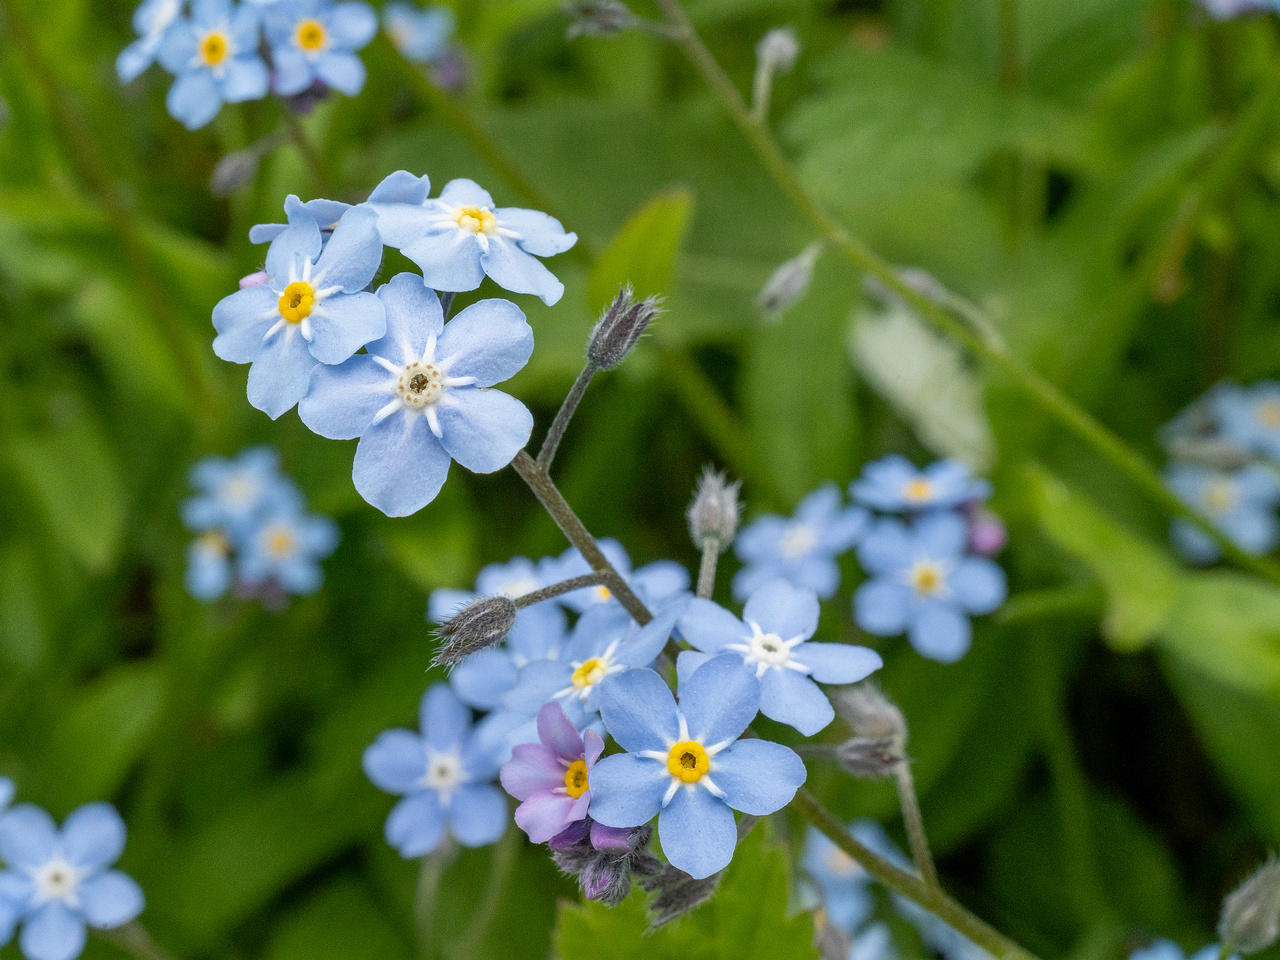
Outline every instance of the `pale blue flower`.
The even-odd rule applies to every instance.
[[[319,223],[295,198],[291,198],[289,227],[272,242],[266,261],[268,283],[239,291],[223,299],[214,309],[213,322],[218,334],[212,346],[219,357],[237,363],[251,363],[247,392],[251,404],[275,419],[293,407],[306,393],[312,369],[320,364],[341,364],[362,346],[386,333],[386,317],[381,299],[363,291],[379,268],[383,251],[372,212],[356,206],[344,214],[328,242],[323,242]]]
[[[1272,0],[1200,0],[1203,6],[1212,17],[1221,20],[1230,19],[1250,13],[1277,9],[1277,4]]]
[[[1280,498],[1280,484],[1272,471],[1256,463],[1231,473],[1190,465],[1175,465],[1166,472],[1166,483],[1179,499],[1203,513],[1224,535],[1246,553],[1260,555],[1270,552],[1280,540],[1280,522],[1275,514]],[[1176,517],[1171,523],[1171,535],[1176,546],[1192,562],[1204,564],[1220,559],[1222,549],[1209,535],[1188,521]]]
[[[689,596],[690,576],[686,568],[672,561],[659,560],[634,570],[626,549],[614,538],[602,538],[597,544],[608,561],[650,611],[666,610],[682,602]],[[607,587],[599,585],[565,593],[557,599],[568,608],[584,615],[591,614],[598,629],[607,631],[630,622],[630,615]],[[557,558],[543,561],[541,572],[547,582],[552,583],[591,573],[591,567],[577,549],[571,547]]]
[[[298,409],[302,419],[314,432],[331,439],[360,439],[352,472],[356,488],[368,502],[391,517],[413,514],[432,500],[445,482],[452,459],[473,472],[490,473],[507,465],[529,440],[533,417],[520,401],[490,387],[513,376],[525,365],[533,349],[533,334],[520,309],[506,300],[484,300],[467,307],[445,325],[438,297],[414,274],[402,273],[378,290],[377,297],[385,306],[387,335],[339,366],[316,366],[309,393]]]
[[[209,531],[191,542],[187,548],[186,556],[187,564],[184,574],[184,585],[192,597],[203,602],[211,602],[224,596],[231,587],[233,579],[232,546],[226,535],[219,531]]]
[[[129,83],[143,73],[156,59],[165,36],[171,26],[177,22],[182,12],[183,0],[143,0],[133,14],[133,28],[138,37],[119,54],[116,61],[116,72],[121,83]]]
[[[760,712],[771,719],[792,726],[807,737],[818,733],[834,719],[834,710],[816,681],[831,684],[852,684],[864,679],[884,664],[879,654],[865,647],[836,643],[808,642],[818,628],[819,602],[813,591],[794,588],[784,580],[773,580],[756,590],[747,601],[742,620],[710,600],[692,599],[677,623],[681,634],[698,651],[682,651],[677,662],[680,678],[687,677],[712,658],[728,657],[761,682]]]
[[[241,531],[255,525],[264,512],[301,507],[302,498],[294,484],[280,473],[279,452],[268,446],[255,446],[241,451],[232,459],[212,455],[199,461],[191,470],[190,481],[197,493],[182,504],[182,518],[188,528],[197,532],[220,530]]]
[[[791,518],[774,515],[759,516],[741,531],[735,542],[735,552],[744,565],[732,579],[733,596],[741,602],[767,581],[782,578],[796,587],[814,590],[822,600],[830,598],[840,586],[840,571],[837,558],[851,549],[865,534],[870,522],[870,515],[862,508],[842,506],[839,489],[833,484],[826,484],[804,497]]]
[[[177,20],[166,29],[158,48],[158,57],[163,67],[177,77],[165,100],[169,113],[190,129],[198,129],[211,121],[224,103],[236,103],[262,98],[268,91],[268,69],[258,52],[259,25],[257,12],[247,6],[234,7],[229,0],[193,0],[192,17]]]
[[[299,595],[315,594],[323,584],[323,570],[319,561],[328,556],[336,549],[340,535],[336,524],[326,516],[305,514],[297,510],[282,510],[263,517],[257,529],[240,544],[239,578],[248,587],[257,588],[269,582],[277,584],[288,593]]]
[[[895,453],[866,465],[861,476],[850,485],[850,492],[856,501],[875,510],[886,512],[920,511],[941,508],[954,508],[970,502],[988,499],[991,493],[990,482],[973,478],[967,465],[955,460],[940,460],[919,471],[905,458]]]
[[[875,907],[875,899],[869,888],[872,878],[862,867],[816,828],[810,826],[806,831],[801,863],[802,869],[816,886],[828,923],[850,937],[871,917]],[[879,852],[882,838],[887,841],[879,824],[869,820],[860,820],[849,824],[849,831],[859,842]]]
[[[331,236],[341,218],[352,207],[349,203],[318,198],[303,202],[291,194],[286,200],[284,209],[290,221],[303,210],[314,219],[321,230],[322,238],[326,240]],[[288,228],[287,224],[257,224],[250,228],[249,235],[250,241],[255,244],[269,243],[273,241]]]
[[[377,31],[377,16],[369,5],[361,2],[333,2],[329,0],[285,0],[270,6],[265,15],[265,31],[272,50],[274,91],[284,97],[302,93],[318,81],[349,96],[354,96],[363,88],[366,76],[365,66],[355,52],[368,44]]]
[[[559,222],[545,213],[517,208],[496,208],[491,196],[470,179],[451,180],[437,199],[428,199],[430,185],[427,177],[416,178],[402,170],[385,178],[369,197],[368,205],[377,211],[379,229],[386,244],[397,249],[421,268],[426,284],[435,290],[457,292],[477,289],[486,275],[508,291],[537,295],[550,306],[563,296],[563,284],[537,259],[565,252],[577,242],[576,233],[566,233]]]
[[[1148,946],[1133,951],[1129,956],[1129,960],[1187,960],[1187,955],[1180,946],[1168,939],[1158,939]],[[1215,943],[1205,947],[1191,955],[1190,960],[1216,960],[1220,951],[1220,945]],[[1239,960],[1234,955],[1230,960]]]
[[[1245,389],[1233,384],[1221,384],[1207,395],[1211,410],[1223,437],[1231,443],[1253,453],[1280,462],[1280,383],[1273,381],[1261,381]]]
[[[0,777],[0,815],[3,814],[12,802],[15,794],[15,786],[12,780],[6,777]]]
[[[363,767],[370,780],[382,790],[405,797],[394,807],[385,825],[387,842],[407,859],[419,858],[435,850],[449,832],[464,847],[478,847],[496,842],[505,831],[509,813],[504,793],[493,783],[501,763],[477,741],[469,711],[446,684],[435,684],[426,692],[420,706],[420,734],[401,729],[386,730],[363,754]]]
[[[27,960],[73,960],[81,954],[86,942],[87,927],[112,930],[133,920],[144,910],[145,898],[137,883],[119,870],[110,869],[125,849],[126,827],[115,809],[107,803],[92,803],[79,808],[67,818],[61,830],[44,810],[28,804],[19,805],[0,817],[0,854],[8,868],[0,874],[0,945],[11,939],[16,921],[22,924],[20,947]]]
[[[858,548],[858,558],[870,577],[855,591],[854,608],[856,623],[871,634],[890,636],[906,633],[912,646],[924,656],[945,663],[957,661],[968,651],[971,641],[970,615],[991,613],[1004,602],[1007,590],[1003,569],[987,558],[965,555],[969,537],[966,521],[960,514],[940,510],[920,517],[908,525],[896,519],[883,519],[876,524]]]
[[[609,680],[601,689],[600,708],[608,732],[626,752],[603,758],[592,771],[591,818],[612,828],[638,827],[658,816],[658,831],[663,851],[673,866],[701,880],[728,866],[738,839],[733,810],[759,816],[769,815],[789,803],[807,776],[803,761],[787,747],[759,739],[738,739],[754,718],[759,704],[759,682],[727,658],[716,658],[681,683],[679,705],[660,675],[650,670],[631,670]]]
[[[894,960],[898,955],[892,939],[892,934],[888,925],[881,922],[869,925],[854,936],[847,956],[849,960]]]
[[[408,60],[419,63],[433,63],[447,54],[457,19],[449,8],[438,5],[423,9],[410,2],[390,2],[383,7],[383,22],[384,28],[397,48]]]

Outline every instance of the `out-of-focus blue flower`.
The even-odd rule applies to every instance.
[[[839,587],[840,573],[837,557],[851,549],[865,533],[870,523],[870,515],[862,508],[842,506],[839,489],[833,484],[827,484],[803,498],[791,519],[770,514],[756,518],[737,537],[734,550],[745,566],[734,576],[732,585],[735,598],[742,602],[764,583],[780,577],[796,587],[813,590],[822,600],[831,597]]]
[[[987,499],[992,492],[988,481],[973,478],[968,467],[959,461],[947,460],[938,461],[919,471],[905,458],[895,453],[866,465],[861,477],[850,485],[850,493],[859,503],[876,510],[886,512],[920,511],[941,508],[953,508],[969,502]]]
[[[335,523],[328,517],[304,514],[298,511],[281,511],[265,518],[255,532],[242,543],[239,570],[241,581],[255,587],[273,581],[290,594],[309,595],[318,591],[323,582],[323,571],[319,561],[328,556],[336,549],[340,534]]]
[[[626,752],[605,758],[593,769],[591,817],[607,826],[622,828],[642,826],[656,815],[662,848],[672,865],[700,880],[717,872],[729,864],[738,839],[733,810],[759,816],[776,812],[790,801],[807,776],[803,761],[787,747],[759,739],[737,740],[755,716],[759,703],[759,683],[728,658],[715,658],[680,684],[679,706],[663,679],[652,670],[630,670],[602,685],[600,708],[608,732]]]
[[[0,777],[0,815],[2,815],[12,802],[15,794],[15,786],[12,780],[6,777]]]
[[[893,960],[897,955],[889,926],[884,923],[875,923],[869,925],[854,937],[849,949],[848,960]]]
[[[502,766],[500,775],[503,788],[521,802],[515,813],[516,824],[536,843],[545,843],[562,832],[572,823],[583,820],[587,815],[591,798],[590,774],[604,749],[604,740],[591,729],[581,736],[559,703],[548,703],[538,712],[537,725],[540,743],[520,744],[514,748],[513,757]]]
[[[1277,9],[1274,0],[1201,0],[1202,5],[1214,18],[1222,20],[1234,18],[1249,13]]]
[[[385,825],[386,841],[407,859],[418,858],[436,850],[448,831],[462,846],[477,847],[496,842],[503,835],[509,815],[504,794],[493,782],[501,764],[478,742],[472,727],[470,713],[446,684],[435,684],[426,692],[420,706],[420,734],[401,729],[386,730],[364,753],[363,768],[372,782],[386,792],[405,797],[393,809]]]
[[[287,215],[299,207],[315,219],[321,231],[322,238],[326,240],[330,237],[344,214],[351,209],[351,205],[344,202],[317,198],[301,203],[297,197],[291,195],[286,201],[285,208]],[[269,243],[273,241],[288,228],[288,224],[256,224],[249,231],[249,240],[255,244]]]
[[[237,363],[251,363],[247,392],[251,404],[275,419],[293,407],[306,394],[312,369],[319,364],[341,364],[362,346],[385,335],[386,318],[381,299],[364,291],[381,263],[382,249],[373,212],[356,206],[344,214],[328,242],[323,242],[319,223],[295,196],[286,203],[290,226],[273,241],[266,258],[269,283],[241,290],[223,299],[213,310],[213,322],[218,334],[212,346],[219,357]]]
[[[138,884],[119,870],[110,869],[125,849],[126,828],[117,811],[107,803],[90,803],[69,814],[61,830],[44,810],[28,804],[19,805],[0,817],[0,854],[9,868],[0,874],[0,945],[11,939],[16,921],[22,923],[20,947],[27,960],[73,960],[81,954],[86,942],[87,927],[112,930],[134,920],[142,911],[146,901]]]
[[[185,525],[193,531],[230,530],[239,531],[255,524],[264,513],[269,511],[301,507],[301,496],[294,485],[279,473],[279,454],[275,449],[265,446],[256,446],[242,451],[232,459],[215,456],[205,457],[191,469],[190,481],[197,493],[182,504],[182,515]]]
[[[156,59],[167,31],[181,17],[183,0],[144,0],[135,11],[133,17],[133,28],[139,37],[122,51],[116,59],[116,72],[121,83],[129,83],[145,71]]]
[[[1280,462],[1280,383],[1273,381],[1262,381],[1247,388],[1242,388],[1233,384],[1221,384],[1209,394],[1210,407],[1222,436],[1230,442],[1248,451]]]
[[[1168,939],[1158,939],[1148,946],[1133,951],[1129,956],[1129,960],[1188,960],[1187,955],[1180,946]],[[1190,960],[1215,960],[1220,951],[1220,945],[1215,943],[1207,946],[1191,955]],[[1230,960],[1239,960],[1233,956]]]
[[[746,603],[742,621],[712,601],[694,598],[677,623],[682,636],[701,652],[683,651],[678,658],[679,675],[686,678],[712,658],[727,654],[761,683],[760,710],[766,717],[790,725],[808,737],[818,733],[834,719],[834,709],[815,681],[834,684],[854,684],[884,665],[879,654],[869,648],[844,644],[808,642],[818,626],[819,602],[812,590],[800,590],[781,580],[773,580],[755,591]]]
[[[545,213],[517,208],[496,208],[491,196],[471,180],[461,179],[447,183],[438,199],[429,199],[430,180],[401,171],[388,176],[371,194],[367,203],[378,213],[378,227],[386,244],[397,249],[421,268],[426,284],[435,290],[457,292],[477,289],[486,275],[508,291],[537,295],[550,306],[563,296],[564,286],[538,259],[565,252],[577,242],[576,233],[566,233],[559,222]]]
[[[862,867],[816,828],[808,827],[800,866],[817,887],[828,922],[851,937],[871,916],[876,903],[869,889],[871,877]],[[860,820],[849,824],[850,833],[864,845],[878,852],[888,840],[879,824],[869,820]]]
[[[404,272],[379,289],[376,298],[385,305],[387,335],[341,365],[317,367],[298,413],[311,430],[330,439],[360,439],[352,471],[356,488],[368,502],[391,517],[414,513],[435,498],[446,479],[452,459],[473,472],[489,473],[506,466],[528,441],[533,417],[522,403],[505,393],[488,388],[513,376],[526,364],[533,350],[533,334],[521,310],[509,301],[493,299],[472,304],[445,325],[439,298],[415,275]]]
[[[158,58],[164,68],[177,77],[165,100],[169,113],[190,129],[198,129],[211,121],[224,102],[235,103],[262,98],[268,91],[268,69],[258,52],[259,25],[257,12],[247,6],[233,7],[230,0],[194,0],[191,18],[174,21],[164,32],[158,48]]]
[[[187,564],[184,576],[184,583],[189,593],[199,601],[211,602],[224,596],[230,588],[233,580],[233,569],[230,542],[224,534],[218,531],[209,531],[191,542],[187,549]]]
[[[1175,465],[1166,472],[1166,483],[1181,500],[1206,515],[1221,532],[1246,553],[1261,555],[1273,550],[1280,539],[1280,524],[1275,511],[1280,499],[1280,484],[1269,469],[1253,463],[1233,473],[1189,465]],[[1176,546],[1190,560],[1196,563],[1212,563],[1221,556],[1221,549],[1210,536],[1186,520],[1174,519],[1171,525],[1171,535]]]
[[[912,646],[922,655],[946,664],[960,659],[969,649],[972,634],[969,616],[992,612],[1005,600],[1007,587],[1003,570],[989,559],[965,555],[969,535],[964,517],[945,510],[918,517],[910,526],[896,519],[879,520],[858,548],[858,558],[870,577],[854,594],[854,613],[859,627],[873,634],[891,636],[906,633]]]
[[[634,571],[627,551],[616,539],[604,538],[597,543],[605,557],[647,607],[652,611],[665,610],[683,602],[687,598],[690,584],[690,575],[684,567],[672,561],[655,561]],[[568,592],[557,599],[568,608],[584,615],[591,614],[598,628],[605,631],[630,622],[630,616],[606,586],[599,585]],[[541,573],[548,584],[591,573],[591,567],[576,548],[570,548],[555,559],[542,562]]]
[[[329,0],[287,0],[270,6],[265,15],[265,30],[272,49],[273,87],[281,96],[291,96],[305,91],[318,81],[349,96],[359,93],[365,83],[366,73],[364,65],[355,52],[368,44],[377,31],[377,16],[371,7],[361,2],[333,2]]]
[[[390,2],[383,7],[383,26],[395,46],[408,60],[419,63],[433,63],[447,54],[456,24],[455,16],[449,8],[439,5],[423,9],[409,2]]]

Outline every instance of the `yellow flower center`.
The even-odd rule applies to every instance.
[[[588,686],[592,686],[600,682],[605,676],[607,672],[607,664],[603,659],[594,657],[586,660],[573,671],[572,680],[574,687],[580,690]]]
[[[211,31],[203,37],[199,45],[199,57],[207,67],[215,67],[223,63],[228,57],[230,53],[230,45],[226,34],[220,31]]]
[[[908,483],[904,489],[904,497],[910,502],[918,503],[930,500],[934,494],[934,488],[932,482],[923,478],[916,478]]]
[[[573,762],[566,771],[565,780],[566,791],[570,797],[577,799],[589,789],[588,776],[585,761],[580,759]]]
[[[312,19],[305,19],[297,25],[295,35],[296,41],[299,47],[306,52],[313,53],[323,49],[327,40],[327,33],[325,27],[319,21]]]
[[[286,528],[276,528],[267,534],[267,549],[273,554],[279,557],[286,556],[293,552],[295,541],[292,532]]]
[[[594,589],[593,595],[595,602],[600,603],[608,602],[612,597],[612,592],[606,587],[602,585],[598,585]]]
[[[709,770],[710,760],[703,745],[693,741],[676,742],[669,750],[668,769],[672,776],[686,783],[694,783],[701,779]]]
[[[205,549],[226,555],[229,551],[230,545],[225,535],[218,531],[210,531],[199,538],[200,545]]]
[[[1268,429],[1280,429],[1280,401],[1269,400],[1259,404],[1256,411],[1257,419],[1262,426]]]
[[[1235,488],[1233,483],[1226,479],[1218,479],[1210,482],[1205,491],[1205,503],[1209,511],[1213,513],[1224,513],[1232,507],[1235,501]]]
[[[936,564],[925,561],[917,564],[911,571],[910,576],[911,584],[916,591],[923,595],[930,595],[939,591],[943,583],[943,572]]]
[[[310,284],[303,281],[297,281],[288,285],[279,299],[278,304],[279,313],[288,321],[292,323],[298,323],[310,315],[314,302],[314,290]]]
[[[489,235],[493,233],[497,226],[497,220],[493,213],[488,210],[475,206],[468,205],[456,208],[454,219],[460,228],[477,234],[482,233]]]

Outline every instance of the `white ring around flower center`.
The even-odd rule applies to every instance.
[[[747,667],[754,667],[757,678],[763,677],[769,669],[788,669],[807,674],[809,668],[793,659],[792,651],[805,641],[805,637],[799,636],[784,640],[781,636],[775,633],[765,633],[755,621],[746,621],[752,633],[740,641],[726,644],[724,648],[741,654]]]
[[[426,770],[421,782],[426,787],[447,796],[464,782],[464,774],[460,755],[457,749],[446,752],[436,752],[428,748]]]
[[[395,389],[398,396],[404,405],[412,409],[419,410],[438,402],[445,390],[445,374],[435,363],[419,360],[406,365],[397,380]]]
[[[796,557],[807,553],[816,546],[818,539],[817,532],[810,526],[806,524],[791,524],[784,534],[780,548],[783,555],[787,557]]]
[[[89,872],[73,865],[60,856],[47,862],[33,871],[32,877],[35,887],[35,904],[38,905],[54,901],[60,901],[74,907],[78,905],[77,891],[80,883]]]

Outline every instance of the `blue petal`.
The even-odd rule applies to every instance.
[[[12,939],[18,923],[25,908],[24,905],[30,894],[24,891],[21,902],[16,898],[0,895],[0,947],[7,945]],[[4,878],[4,874],[0,873],[0,879]]]
[[[157,51],[157,58],[166,71],[177,76],[186,72],[193,57],[197,52],[197,38],[190,25],[179,20],[165,34]]]
[[[549,306],[559,301],[564,294],[564,286],[541,261],[523,250],[514,242],[502,237],[490,237],[489,250],[482,254],[481,260],[485,273],[502,287],[513,292],[537,295]]]
[[[223,102],[216,83],[207,70],[188,70],[176,78],[166,97],[166,107],[171,115],[190,130],[198,129],[208,124],[218,112]]]
[[[734,816],[729,807],[706,790],[696,786],[677,789],[671,801],[662,811],[659,817],[658,830],[663,852],[671,864],[696,879],[704,879],[724,869],[731,861],[737,838]],[[593,787],[593,813],[595,796]]]
[[[328,26],[331,38],[335,44],[350,49],[358,49],[368,44],[377,33],[377,17],[371,7],[364,3],[352,2],[345,2],[334,5],[330,10],[328,16]]]
[[[485,274],[481,261],[482,252],[474,236],[465,236],[459,243],[457,230],[452,229],[439,233],[417,236],[401,247],[402,253],[422,270],[423,279],[428,286],[436,290],[458,292],[473,290],[480,286]],[[391,221],[384,231],[398,237],[408,227]]]
[[[968,544],[968,525],[963,516],[955,512],[940,510],[924,515],[914,524],[914,533],[929,558],[942,559],[958,556],[963,553]]]
[[[471,721],[470,711],[466,708],[446,683],[435,683],[425,693],[420,705],[420,726],[427,743],[433,750],[448,751],[460,745],[470,731]]]
[[[445,834],[445,819],[436,794],[431,791],[423,791],[407,797],[398,803],[389,816],[385,826],[386,841],[406,859],[416,859],[434,851],[439,845]]]
[[[273,71],[272,75],[273,87],[278,95],[288,97],[301,93],[313,84],[315,73],[313,65],[303,52],[291,44],[274,46],[272,51]]]
[[[529,441],[533,424],[532,415],[520,401],[501,391],[464,387],[448,389],[437,406],[441,434],[440,443],[452,458],[475,473],[489,473],[505,467]]]
[[[862,583],[855,592],[854,601],[855,620],[860,628],[870,633],[883,636],[892,636],[905,633],[912,618],[912,596],[910,588],[904,584],[886,577],[878,577]]]
[[[766,515],[757,518],[744,528],[735,540],[735,552],[739,558],[745,562],[758,561],[777,556],[788,526],[788,521],[776,515]]]
[[[543,660],[529,663],[521,669],[516,685],[503,699],[503,704],[507,709],[527,717],[532,717],[560,691],[570,686],[573,668],[566,662]]]
[[[792,650],[792,656],[795,661],[809,670],[809,674],[818,682],[833,684],[849,684],[859,682],[884,665],[882,659],[877,652],[866,647],[840,643],[809,642],[801,644]]]
[[[16,791],[13,781],[6,777],[0,777],[0,814],[6,809],[12,801]]]
[[[64,823],[62,831],[62,843],[64,854],[72,864],[95,871],[103,869],[116,862],[124,851],[126,836],[126,827],[118,812],[110,804],[98,802],[85,805],[72,812]]]
[[[637,669],[612,677],[610,683],[600,685],[600,712],[606,728],[617,743],[628,751],[655,750],[666,750],[678,736],[679,726],[675,701],[668,687],[659,675],[651,670]]]
[[[418,206],[425,202],[430,192],[430,181],[426,175],[420,176],[401,170],[389,175],[380,182],[369,195],[368,203],[377,209],[376,204],[405,204]]]
[[[491,710],[503,706],[503,696],[515,687],[519,673],[508,655],[496,649],[490,648],[473,653],[457,664],[448,679],[461,700],[470,706],[482,710]]]
[[[508,638],[508,646],[512,653],[526,662],[557,654],[566,639],[567,618],[562,608],[555,604],[544,601],[533,606],[521,609],[517,614],[516,622]]]
[[[841,511],[833,521],[819,529],[819,544],[827,552],[838,555],[846,552],[856,545],[870,529],[872,522],[872,515],[862,508],[852,507]]]
[[[237,50],[242,52],[255,50],[259,45],[260,38],[259,19],[257,11],[250,5],[243,3],[233,9],[228,8],[232,46]],[[226,19],[225,15],[220,20]]]
[[[20,947],[27,960],[75,960],[84,950],[87,932],[83,921],[60,901],[52,901],[38,908],[27,918],[20,937]]]
[[[833,483],[826,483],[802,499],[795,512],[795,521],[819,530],[829,525],[837,516],[841,508],[841,496],[838,487]]]
[[[494,206],[492,196],[471,179],[460,178],[449,181],[443,189],[438,202],[451,207],[471,205],[492,210]]]
[[[354,54],[345,52],[332,51],[324,54],[315,62],[315,71],[320,80],[329,86],[348,96],[355,96],[362,90],[366,79],[366,69],[360,58]]]
[[[495,212],[501,226],[515,231],[520,234],[518,241],[520,247],[529,253],[541,257],[553,256],[571,249],[577,241],[577,234],[566,232],[558,220],[543,212],[518,208],[498,208]]]
[[[430,335],[440,336],[444,328],[443,312],[436,293],[425,285],[421,277],[411,273],[400,273],[378,289],[377,294],[384,304],[387,325],[385,337],[368,345],[368,352],[404,366],[422,358]]]
[[[339,221],[316,264],[312,282],[317,288],[339,286],[346,293],[355,293],[365,288],[373,279],[381,263],[383,246],[377,227],[377,214],[366,206],[356,206],[347,211]]]
[[[218,335],[213,342],[214,353],[222,359],[237,363],[251,363],[262,348],[265,335],[282,317],[279,311],[279,295],[265,285],[238,291],[224,298],[213,308],[212,321]]]
[[[416,178],[403,170],[387,177],[370,196],[366,204],[378,214],[378,229],[385,245],[402,250],[426,237],[440,215],[421,206],[421,201],[398,199],[403,196],[412,196],[430,189],[426,177]],[[421,185],[416,187],[411,181]]]
[[[313,216],[294,216],[291,212],[288,227],[271,244],[268,250],[265,267],[275,288],[282,291],[285,285],[302,276],[304,264],[315,260],[321,254],[323,239],[319,225]],[[305,209],[296,196],[291,195],[286,201],[286,211],[292,204],[296,204],[300,211]]]
[[[437,356],[451,377],[474,377],[478,387],[488,387],[513,377],[528,362],[534,347],[533,333],[522,311],[512,302],[500,299],[481,300],[466,308],[446,324],[438,343]]]
[[[82,913],[88,924],[97,929],[111,929],[119,927],[137,918],[145,908],[145,897],[139,885],[130,877],[119,871],[112,870],[92,876],[84,880],[77,891]]]
[[[687,722],[690,735],[709,746],[739,737],[758,712],[760,700],[760,686],[753,673],[737,654],[717,656],[693,673],[680,689],[679,708]]]
[[[649,822],[662,809],[662,800],[672,779],[663,762],[626,753],[605,757],[596,764],[591,773],[590,782],[592,796],[589,811],[592,818],[608,826],[620,828],[636,827]]]
[[[694,672],[714,657],[715,653],[706,653],[690,650],[685,650],[680,653],[677,659],[677,679],[678,685],[684,685]]]
[[[635,629],[618,647],[615,656],[616,661],[630,667],[646,667],[653,663],[664,648],[675,626],[676,614],[671,611],[658,613],[644,628]]]
[[[260,57],[254,55],[234,58],[227,66],[221,85],[222,98],[229,103],[238,103],[264,98],[269,90],[269,74],[266,66]]]
[[[776,634],[784,640],[790,640],[796,637],[810,638],[816,630],[819,616],[819,603],[814,591],[795,588],[783,580],[774,580],[764,585],[751,595],[745,606],[743,618],[747,623],[755,622],[764,633]]]
[[[695,597],[685,609],[677,624],[684,639],[700,650],[713,653],[720,650],[726,643],[738,642],[751,635],[750,630],[733,614],[709,600]]]
[[[144,37],[131,43],[122,50],[118,56],[115,65],[118,78],[121,84],[128,84],[139,76],[155,61],[155,44],[150,38]]]
[[[871,530],[858,546],[857,557],[860,564],[870,574],[891,573],[908,568],[914,560],[914,538],[903,523],[895,519],[881,519]]]
[[[22,804],[11,809],[0,818],[0,855],[12,869],[35,869],[52,860],[58,851],[59,837],[57,827],[50,815],[42,809],[30,804]]]
[[[970,614],[984,614],[992,612],[1003,603],[1007,595],[1007,586],[1003,569],[991,560],[970,557],[964,559],[953,569],[948,578],[948,583],[958,603]]]
[[[427,619],[432,623],[441,624],[458,612],[477,597],[476,593],[448,588],[441,588],[432,592],[429,597]]]
[[[315,358],[325,364],[338,364],[352,357],[359,348],[384,336],[386,329],[386,316],[382,300],[370,293],[356,293],[351,295],[337,294],[325,299],[316,305],[310,315],[311,334],[310,351]]]
[[[921,655],[942,663],[953,663],[962,658],[969,649],[971,641],[971,627],[968,617],[954,606],[936,601],[930,601],[920,606],[908,634],[909,642]]]
[[[823,692],[811,679],[795,671],[786,669],[769,669],[760,679],[760,710],[766,717],[793,727],[805,736],[813,736],[826,727],[834,718],[834,710]]]
[[[375,416],[394,396],[390,374],[369,355],[355,355],[344,363],[336,366],[320,364],[313,369],[307,394],[299,403],[299,415],[305,425],[318,435],[331,439],[346,440],[358,438],[370,427]]]
[[[646,565],[633,573],[629,581],[641,598],[654,607],[660,607],[688,590],[690,585],[690,576],[688,570],[679,563],[660,560]]]
[[[317,364],[296,324],[288,324],[265,341],[249,372],[247,391],[251,405],[276,419],[295,406],[306,394],[312,370]]]
[[[509,813],[505,795],[498,787],[491,785],[464,785],[456,790],[450,801],[448,815],[451,831],[462,846],[475,848],[493,843],[503,837],[509,818]]]
[[[782,745],[758,739],[740,740],[714,757],[712,780],[725,794],[725,801],[730,807],[748,814],[763,816],[776,812],[790,802],[807,777],[804,764],[795,752]]]
[[[740,601],[744,601],[763,585],[783,575],[786,571],[782,564],[768,562],[763,564],[743,567],[735,573],[732,582],[732,591],[734,598]]]
[[[225,595],[231,584],[231,565],[228,555],[221,550],[210,550],[198,540],[190,544],[187,551],[187,565],[184,575],[184,586],[195,599],[207,602],[213,601]]]
[[[357,490],[365,500],[388,516],[407,516],[415,513],[435,498],[447,477],[450,459],[420,414],[395,413],[369,428],[361,438],[354,461],[353,480]]]

